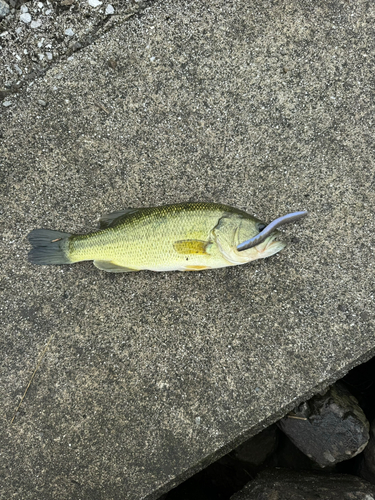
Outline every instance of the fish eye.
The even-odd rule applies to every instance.
[[[263,231],[266,227],[266,225],[264,224],[259,224],[258,227],[259,233]]]

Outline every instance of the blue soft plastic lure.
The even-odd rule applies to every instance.
[[[259,234],[237,246],[237,251],[243,251],[256,246],[266,240],[269,235],[280,226],[296,221],[308,215],[308,211],[301,211],[299,212],[294,212],[278,218],[266,226]]]

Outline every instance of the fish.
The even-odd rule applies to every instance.
[[[227,205],[214,203],[194,202],[143,208],[129,208],[102,216],[99,220],[99,229],[87,234],[73,234],[47,229],[35,229],[28,234],[27,238],[33,247],[28,254],[29,261],[34,264],[43,265],[71,264],[86,261],[93,261],[94,266],[103,271],[115,273],[148,270],[157,272],[174,271],[198,271],[239,265],[274,255],[285,247],[285,243],[279,240],[280,232],[271,228],[262,241],[245,249],[239,249],[242,242],[246,242],[256,237],[268,227],[264,222],[242,210]]]

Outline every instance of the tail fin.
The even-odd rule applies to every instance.
[[[72,234],[46,229],[35,229],[29,233],[27,237],[34,248],[28,254],[29,261],[35,264],[42,265],[65,264],[72,263],[68,256],[68,252],[69,248],[68,239]]]

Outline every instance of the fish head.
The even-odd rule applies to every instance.
[[[254,260],[266,258],[275,254],[284,248],[286,244],[279,240],[281,233],[275,229],[265,240],[256,246],[242,251],[237,251],[237,246],[241,243],[252,238],[260,233],[267,225],[258,219],[252,217],[244,218],[246,217],[229,214],[229,216],[221,218],[214,231],[215,238],[218,248],[225,258],[233,264],[243,264]]]

